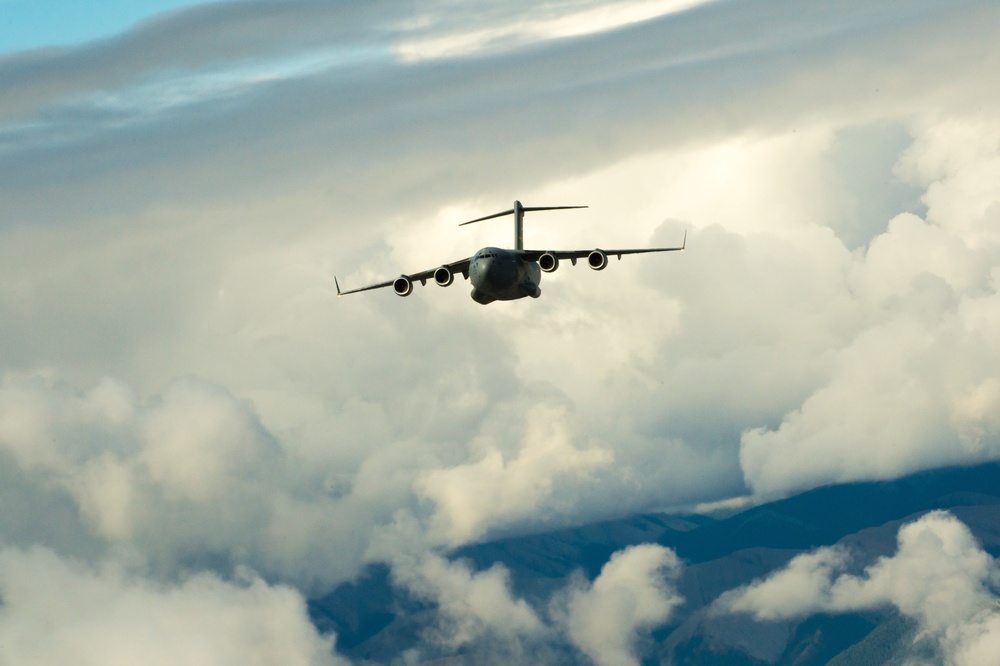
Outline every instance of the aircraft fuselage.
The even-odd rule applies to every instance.
[[[473,286],[472,298],[479,303],[486,304],[496,300],[515,300],[529,296],[536,298],[541,294],[539,286],[541,271],[537,261],[529,261],[522,257],[520,251],[491,247],[481,249],[472,256],[469,266],[469,278]]]

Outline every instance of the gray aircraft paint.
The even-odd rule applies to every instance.
[[[517,250],[507,250],[488,246],[478,251],[470,260],[469,279],[473,286],[472,297],[477,303],[486,304],[495,300],[513,300],[529,296],[536,298],[542,293],[539,287],[541,272],[537,261],[525,261]]]

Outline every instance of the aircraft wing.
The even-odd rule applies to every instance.
[[[600,248],[588,250],[556,250],[552,251],[536,250],[528,250],[522,251],[522,256],[531,261],[536,261],[544,254],[549,254],[558,259],[570,259],[574,264],[577,259],[587,257],[593,252],[598,251],[609,257],[614,255],[620,260],[623,255],[677,251],[684,251],[686,244],[686,232],[681,246],[674,247],[660,248],[618,249],[611,249],[605,250]]]
[[[471,260],[471,257],[415,273],[409,274],[404,274],[398,277],[406,278],[410,283],[419,282],[424,285],[428,279],[432,279],[437,271],[442,268],[446,268],[453,274],[461,274],[463,278],[467,279]],[[359,288],[341,291],[336,277],[334,277],[338,295],[339,296],[391,286],[400,278],[396,278]]]

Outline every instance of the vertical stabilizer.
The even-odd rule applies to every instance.
[[[514,249],[519,250],[523,250],[523,228],[524,210],[525,210],[520,201],[515,200],[513,205],[514,219],[514,232],[515,236],[514,241],[515,242]]]
[[[459,226],[470,224],[507,215],[513,214],[514,218],[514,230],[515,236],[514,240],[515,244],[514,249],[519,250],[523,250],[523,231],[524,213],[528,211],[562,210],[567,209],[587,208],[587,206],[560,206],[538,207],[524,207],[520,201],[515,200],[512,209],[479,218],[462,223]]]

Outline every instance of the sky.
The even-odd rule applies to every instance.
[[[357,576],[369,562],[387,563],[396,584],[439,604],[441,645],[460,648],[491,637],[516,650],[562,635],[597,663],[625,663],[635,636],[668,617],[676,605],[669,579],[680,565],[667,549],[628,550],[609,563],[605,583],[578,581],[542,611],[511,595],[503,569],[475,572],[445,557],[457,545],[638,512],[768,500],[828,483],[895,477],[919,470],[1000,458],[1000,84],[997,80],[1000,7],[985,1],[834,2],[650,0],[622,2],[420,2],[33,3],[0,1],[0,587],[0,646],[16,663],[106,662],[111,643],[124,663],[174,634],[164,661],[252,662],[262,644],[289,663],[341,663],[333,636],[319,636],[307,620],[304,599]],[[525,245],[564,249],[674,245],[687,233],[687,252],[613,259],[603,273],[567,265],[543,277],[541,298],[481,306],[469,299],[469,283],[419,287],[405,300],[384,289],[337,299],[333,275],[345,289],[467,257],[480,247],[510,243],[508,219],[457,228],[463,221],[509,208],[515,198],[529,206],[588,205],[589,209],[528,214]],[[654,590],[596,646],[587,623],[622,595]],[[55,611],[68,613],[65,634],[38,641]],[[149,625],[128,627],[140,608]],[[235,620],[198,633],[220,616]]]
[[[154,18],[177,9],[199,4],[189,0],[108,0],[104,2],[75,2],[71,0],[0,0],[0,53],[57,47],[68,47],[95,40],[111,38],[133,27],[143,20]]]

